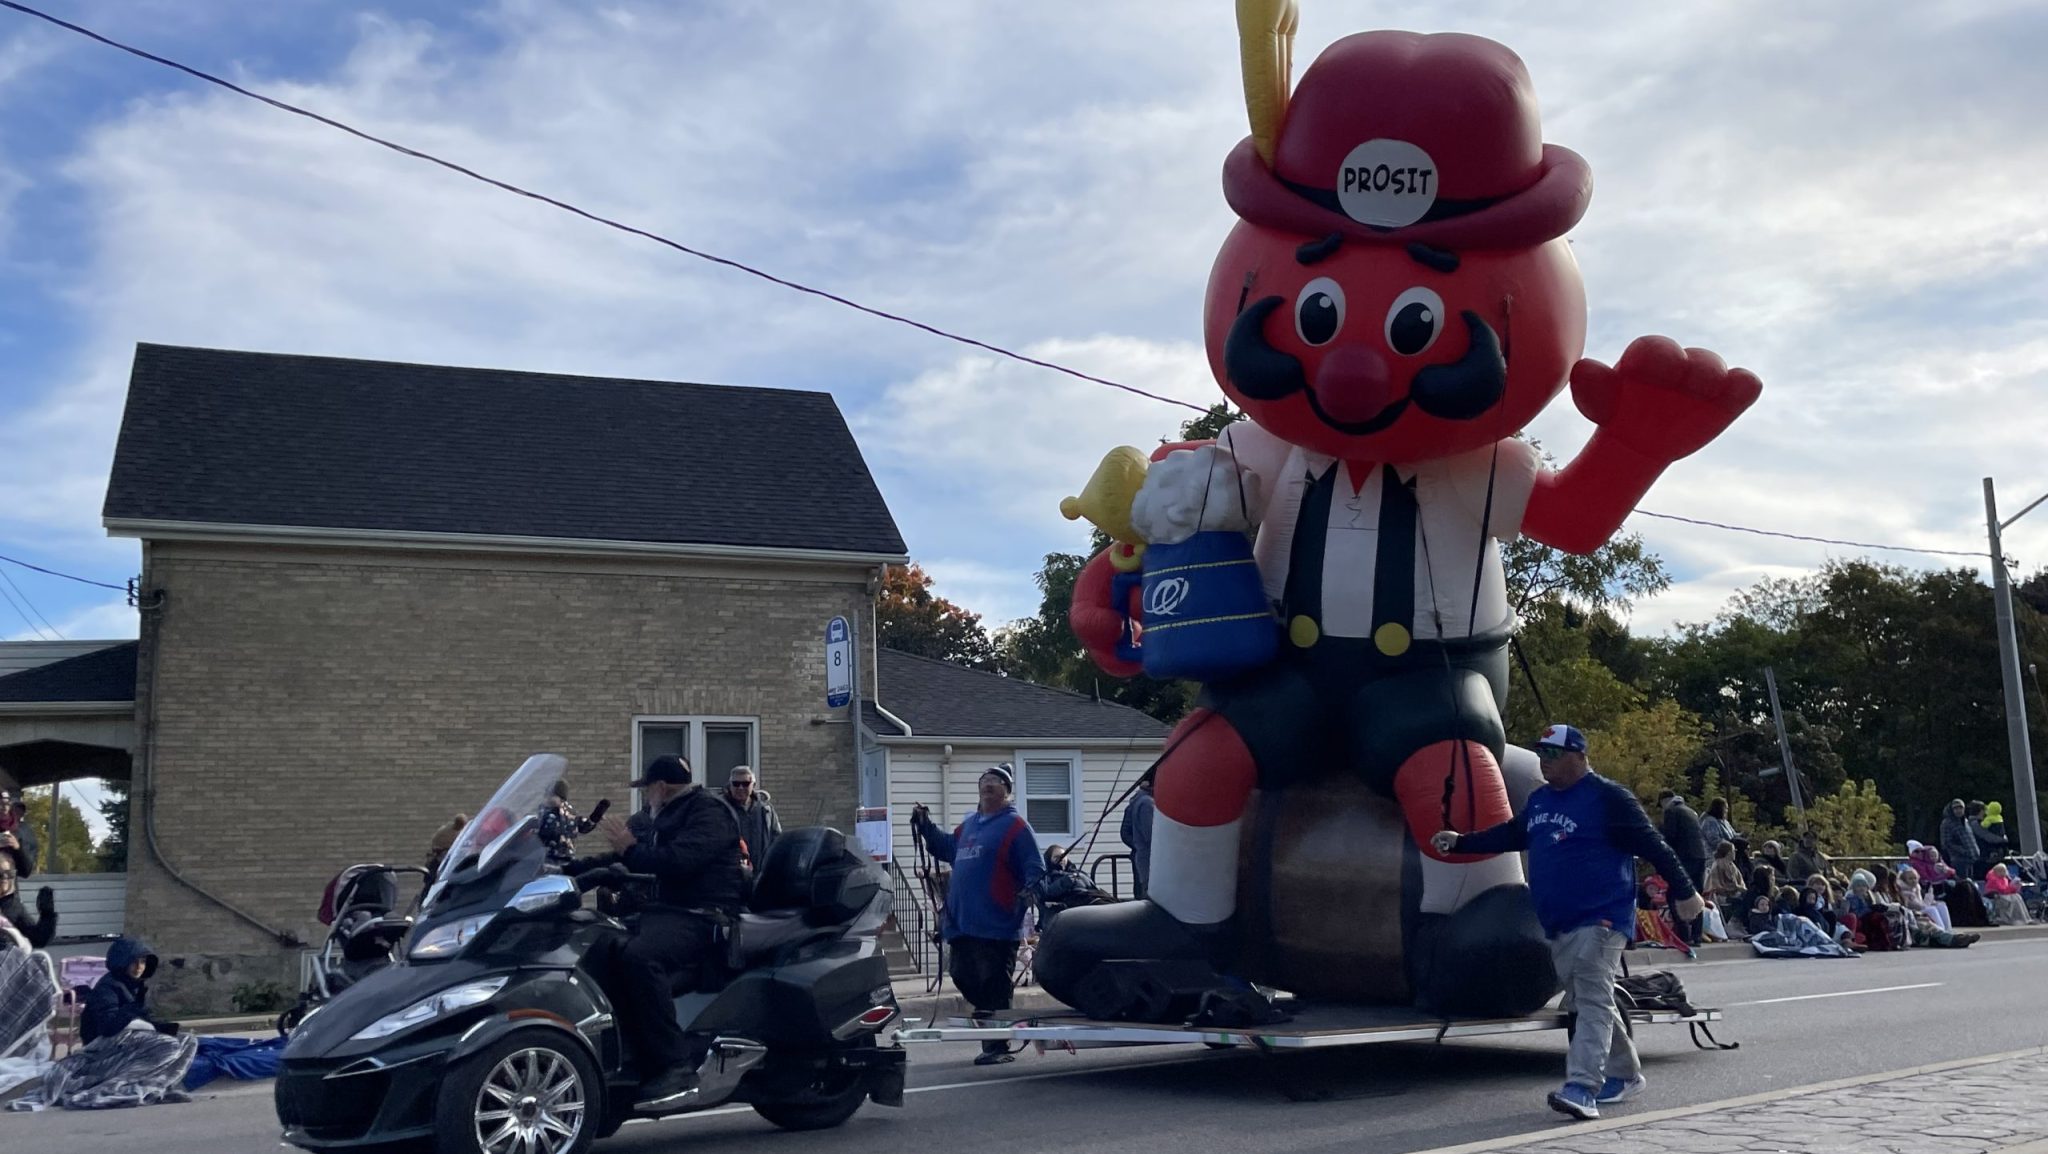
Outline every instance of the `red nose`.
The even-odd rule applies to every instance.
[[[1374,417],[1393,400],[1389,367],[1385,359],[1375,350],[1352,346],[1334,350],[1325,356],[1317,368],[1312,386],[1319,406],[1330,419],[1341,423],[1362,422]]]

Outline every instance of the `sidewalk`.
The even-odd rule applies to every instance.
[[[1959,931],[1980,934],[1984,943],[2006,940],[2019,940],[2048,937],[2048,923],[2027,926],[1997,927]],[[1771,960],[1759,958],[1747,942],[1724,942],[1704,945],[1697,950],[1700,962],[1744,959]],[[1636,948],[1626,954],[1631,967],[1648,962],[1655,969],[1667,964],[1681,968],[1689,963],[1670,949]]]
[[[2048,1078],[2048,1049],[2034,1049],[1796,1088],[1698,1106],[1627,1116],[1627,1106],[1596,1123],[1558,1123],[1550,1136],[1530,1134],[1427,1151],[1421,1154],[1619,1154],[1653,1150],[1663,1154],[1747,1154],[1751,1152],[1799,1151],[1805,1154],[2040,1154],[2048,1149],[2048,1119],[2032,1089]]]

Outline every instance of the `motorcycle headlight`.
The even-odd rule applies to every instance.
[[[375,1021],[352,1036],[351,1041],[371,1040],[384,1037],[453,1012],[483,1003],[502,989],[509,979],[509,974],[449,988]]]
[[[410,951],[409,956],[415,959],[446,957],[456,953],[486,927],[495,916],[495,911],[474,916],[437,927],[423,935]]]

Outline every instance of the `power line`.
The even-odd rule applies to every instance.
[[[124,585],[115,585],[49,569],[0,554],[0,561],[16,565],[40,573],[119,592],[128,593],[129,589]],[[0,0],[1,5],[9,0]]]
[[[0,600],[4,600],[28,626],[38,640],[48,640],[42,628],[36,624],[5,589],[0,589]]]
[[[1706,527],[1763,536],[1876,550],[1905,552],[1984,559],[1989,555],[1981,551],[1932,549],[1914,546],[1879,544],[1828,538],[1761,529],[1654,512],[1639,508],[1634,513],[1650,517]]]
[[[13,0],[0,0],[1,6],[291,114],[299,116],[408,157],[423,161],[508,193],[529,199],[618,231],[646,239],[695,258],[741,272],[797,292],[815,296],[868,315],[1023,363],[1168,404],[1207,414],[1210,407],[1162,395],[1022,353],[874,307],[764,271],[740,261],[690,247],[670,238],[593,213],[577,206],[483,174],[430,153],[390,141],[331,118],[248,89],[194,67],[130,45]],[[1876,550],[1980,558],[1984,553],[1848,541],[1707,521],[1637,509],[1644,516],[1755,535]],[[87,581],[108,588],[121,588]]]
[[[374,135],[328,117],[242,87],[198,69],[115,40],[84,27],[60,19],[13,0],[0,0],[0,5],[138,57],[178,71],[291,114],[298,115],[411,158],[424,161],[501,190],[536,201],[627,234],[638,236],[707,262],[713,263],[883,319],[1010,359],[1197,412],[1206,412],[1208,407],[1165,396],[1077,370],[854,301],[849,298],[781,277],[744,263],[687,246],[670,238],[593,213],[570,203],[493,178],[437,156]]]
[[[36,617],[40,618],[44,626],[60,640],[64,639],[62,633],[39,609],[5,569],[0,569],[0,579],[5,582]]]

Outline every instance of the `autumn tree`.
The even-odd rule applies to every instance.
[[[932,580],[917,564],[888,569],[876,605],[878,640],[883,647],[974,668],[994,671],[998,665],[996,647],[977,615],[932,592]]]
[[[40,872],[63,873],[97,872],[101,868],[90,829],[81,810],[70,798],[63,799],[59,811],[58,842],[53,846],[48,844],[52,790],[33,790],[23,795],[28,809],[22,821],[39,841],[38,851],[40,859],[37,867]]]
[[[1806,826],[1814,832],[1823,851],[1831,855],[1870,856],[1894,853],[1900,846],[1894,835],[1896,820],[1891,807],[1880,797],[1875,781],[1847,782],[1838,791],[1813,801],[1806,810]],[[1797,824],[1797,815],[1789,810],[1786,815],[1788,825]]]

